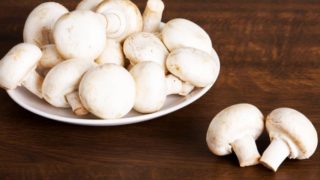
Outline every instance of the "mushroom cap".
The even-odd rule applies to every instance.
[[[55,45],[53,44],[48,44],[50,45],[45,45],[41,47],[42,52],[43,54],[41,58],[39,63],[39,67],[47,69],[51,69],[52,68],[64,60],[57,50]]]
[[[98,57],[103,51],[105,47],[106,43],[106,22],[105,18],[101,15],[90,11],[81,10],[77,10],[67,14],[61,17],[57,22],[54,28],[54,32],[53,33],[56,46],[60,54],[66,59],[79,58],[88,59],[92,59],[92,61]]]
[[[71,59],[63,62],[57,65],[51,69],[45,78],[42,86],[42,90],[43,96],[46,101],[52,105],[56,107],[66,108],[70,107],[65,97],[68,94],[77,90],[81,79],[84,73],[96,65],[92,62],[85,59]]]
[[[293,109],[287,108],[280,108],[273,111],[267,116],[266,123],[266,127],[269,133],[270,140],[274,139],[279,138],[286,142],[289,147],[290,151],[289,158],[296,159],[305,159],[310,157],[315,151],[318,143],[318,139],[316,130],[312,123],[306,116],[299,112]]]
[[[220,69],[219,59],[213,59],[219,57],[217,56],[214,57],[207,53],[203,51],[196,49],[187,47],[183,48],[176,49],[170,53],[167,58],[166,65],[169,71],[173,74],[178,77],[183,81],[188,82],[197,87],[205,87],[215,82],[219,74]]]
[[[88,111],[97,116],[104,119],[115,119],[120,118],[124,116],[133,108],[135,100],[135,96],[136,92],[135,83],[133,78],[127,70],[121,66],[113,64],[104,64],[87,72],[84,76],[80,84],[79,89],[79,93],[81,101],[84,106]]]
[[[159,38],[155,35],[151,33],[143,32],[137,32],[139,33],[135,33],[130,36],[125,40],[123,50],[126,56],[130,61],[130,63],[134,65],[144,61],[152,61],[157,63],[163,67],[165,70],[165,65],[166,59],[169,53],[165,46]]]
[[[77,5],[76,10],[90,10],[95,11],[97,7],[103,0],[83,0]]]
[[[117,42],[118,41],[108,39],[106,42],[106,46],[104,50],[100,56],[96,59],[96,63],[99,64],[111,63],[116,64],[123,66],[125,65],[125,59],[124,54],[122,48],[123,50],[121,43]]]
[[[185,19],[177,18],[178,19],[169,20],[171,21],[167,22],[162,31],[162,38],[167,48],[171,51],[178,48],[185,47],[191,47],[202,50],[210,54],[212,50],[212,43],[210,38],[208,34],[199,26],[191,21]]]
[[[14,89],[18,86],[20,86],[23,81],[28,78],[29,73],[35,69],[42,55],[42,53],[40,49],[36,46],[32,44],[26,43],[22,43],[13,47],[3,58],[0,62],[0,87],[10,90]]]
[[[148,61],[150,62],[142,62],[134,66],[130,71],[131,74],[135,80],[136,86],[136,96],[134,108],[137,111],[141,113],[152,113],[160,110],[163,106],[167,97],[166,92],[166,88],[165,73],[162,67],[158,64],[154,62]]]
[[[138,8],[134,3],[129,0],[105,0],[97,7],[97,11],[96,12],[103,14],[107,19],[107,36],[109,39],[113,39],[121,42],[133,33],[142,31],[143,25],[142,16]]]
[[[250,104],[237,104],[229,107],[225,109],[220,112],[215,116],[210,124],[207,132],[207,136],[206,140],[209,148],[214,154],[222,156],[232,153],[232,149],[231,144],[236,140],[246,136],[249,136],[256,139],[260,136],[263,131],[264,126],[263,115],[258,108]]]
[[[54,2],[45,2],[36,7],[29,15],[26,21],[23,32],[23,36],[24,42],[31,43],[36,45],[40,47],[47,44],[49,39],[52,39],[52,32],[54,25],[59,18],[63,15],[69,12],[64,6],[58,3]],[[45,37],[45,35],[49,35],[49,37]]]

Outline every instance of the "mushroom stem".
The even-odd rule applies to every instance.
[[[123,33],[125,30],[125,28],[122,23],[121,20],[125,18],[120,15],[122,14],[113,13],[111,12],[105,15],[105,16],[107,24],[107,33]]]
[[[271,143],[268,147],[264,152],[260,160],[261,163],[266,167],[276,172],[281,163],[289,156],[290,152],[290,151],[287,144],[282,140],[280,139],[273,139]]]
[[[43,44],[41,45],[53,44],[54,42],[52,35],[52,31],[50,29],[44,28],[43,27],[42,33],[41,31],[43,38],[43,42],[39,43],[39,45]]]
[[[28,76],[27,79],[22,82],[22,85],[32,93],[36,95],[37,96],[42,99],[43,98],[41,88],[42,90],[43,78],[43,77],[38,74],[34,69]]]
[[[194,88],[194,86],[189,83],[183,82],[178,78],[172,75],[168,75],[166,78],[167,91],[167,95],[178,94],[182,96],[187,96]]]
[[[83,116],[88,114],[89,112],[87,110],[82,104],[80,100],[79,93],[80,92],[77,91],[70,93],[66,95],[67,102],[68,102],[72,109],[75,115],[79,116]]]
[[[160,28],[161,21],[163,12],[165,7],[163,1],[161,0],[148,0],[145,10],[143,14],[143,21],[144,25],[143,30],[145,32],[158,32]]]
[[[241,167],[243,167],[255,165],[259,163],[260,154],[259,153],[257,149],[256,143],[254,138],[250,136],[246,136],[244,137],[243,137],[234,141],[231,145],[239,161]]]

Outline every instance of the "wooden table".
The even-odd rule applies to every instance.
[[[0,90],[0,179],[74,179],[78,178],[91,179],[192,179],[237,178],[315,179],[320,177],[320,152],[318,151],[307,161],[287,160],[275,174],[260,165],[241,169],[235,156],[219,157],[212,155],[207,148],[205,140],[207,128],[213,116],[225,107],[236,103],[247,102],[257,105],[265,115],[275,108],[286,106],[298,109],[307,115],[320,132],[320,2],[313,1],[287,0],[278,1],[256,0],[241,1],[233,0],[216,1],[210,0],[203,1],[189,0],[165,0],[167,6],[164,16],[166,21],[176,17],[182,17],[195,21],[208,31],[212,38],[215,47],[221,58],[222,69],[219,79],[209,93],[195,103],[177,112],[155,120],[139,124],[117,127],[83,127],[59,123],[34,115],[15,104],[4,91]],[[14,1],[0,1],[0,53],[2,57],[14,45],[22,41],[23,24],[29,12],[42,1],[38,0],[18,0]],[[268,137],[265,132],[257,142],[261,153],[269,143]],[[76,6],[77,0],[56,0],[71,9]],[[143,9],[145,1],[138,1],[139,8]]]

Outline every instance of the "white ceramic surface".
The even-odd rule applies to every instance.
[[[30,93],[25,89],[21,87],[14,90],[8,91],[9,96],[18,104],[25,109],[34,113],[41,116],[54,120],[67,123],[80,125],[93,126],[114,126],[131,124],[145,121],[157,118],[173,112],[178,110],[192,103],[197,100],[205,94],[212,86],[212,85],[205,88],[199,89],[194,90],[191,94],[186,97],[177,96],[173,95],[168,97],[166,102],[163,108],[158,112],[150,114],[142,114],[132,111],[126,116],[124,118],[118,119],[102,120],[95,117],[91,115],[83,117],[78,117],[74,115],[70,109],[62,109],[53,107],[47,103],[43,100],[38,99],[37,97]]]

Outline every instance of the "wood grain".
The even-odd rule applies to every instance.
[[[176,17],[187,18],[196,22],[206,29],[213,40],[214,46],[221,58],[222,68],[218,81],[208,94],[195,103],[177,112],[149,122],[121,127],[103,127],[97,128],[76,126],[59,123],[40,117],[24,110],[14,103],[4,91],[0,91],[0,179],[169,179],[256,178],[271,179],[317,179],[320,175],[320,154],[318,150],[308,161],[287,160],[276,174],[259,165],[246,168],[239,168],[236,156],[219,157],[212,155],[206,146],[205,137],[207,128],[213,116],[225,107],[236,103],[247,102],[257,105],[265,115],[276,108],[285,106],[295,108],[304,113],[310,118],[319,131],[320,127],[320,2],[311,0],[306,1],[292,0],[273,1],[267,0],[248,0],[244,1],[230,0],[205,0],[201,1],[191,0],[166,0],[166,10],[164,16],[166,21]],[[2,57],[14,45],[22,41],[23,24],[28,14],[35,6],[44,1],[36,0],[16,0],[14,1],[0,1],[0,53]],[[270,142],[265,132],[257,143],[261,153]],[[77,4],[77,0],[56,0],[71,9]],[[142,11],[145,2],[136,0]]]

